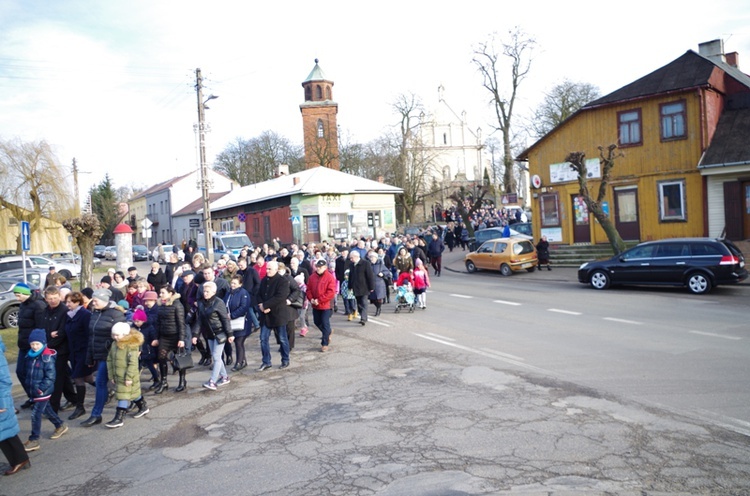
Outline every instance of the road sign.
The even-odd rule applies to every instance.
[[[145,230],[149,229],[152,225],[153,223],[147,217],[143,219],[141,223],[142,228]]]
[[[145,229],[143,235],[144,239],[150,239],[152,236],[152,230],[150,229]]]
[[[300,225],[301,222],[300,217],[301,216],[295,216],[293,215],[291,219],[292,219],[292,224],[295,225]]]
[[[30,251],[30,224],[26,221],[22,221],[21,223],[22,251]]]

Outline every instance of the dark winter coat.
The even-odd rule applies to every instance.
[[[536,244],[537,255],[539,264],[549,264],[549,242],[545,240],[541,240]]]
[[[291,302],[294,301],[303,301],[306,296],[301,290],[298,283],[294,279],[287,271],[284,275],[289,285],[289,294],[286,299]],[[291,306],[292,305],[287,305],[286,309],[287,313],[288,321],[292,321],[298,319],[298,309]]]
[[[429,243],[427,251],[430,258],[440,257],[445,249],[445,245],[439,237],[438,239],[431,239],[430,243]]]
[[[243,287],[239,287],[228,294],[225,300],[225,304],[229,315],[229,319],[232,320],[241,317],[245,317],[250,307],[250,297],[248,293]],[[252,324],[248,324],[248,320],[246,319],[242,330],[234,330],[234,335],[237,337],[248,335]]]
[[[35,357],[31,357],[27,356],[25,362],[26,370],[26,374],[24,378],[24,388],[28,393],[30,398],[36,401],[48,400],[53,392],[56,376],[56,370],[55,366],[57,354],[55,350],[45,347],[41,354]]]
[[[250,304],[253,306],[257,305],[257,296],[261,281],[257,271],[253,266],[249,266],[246,270],[239,272],[243,279],[243,287],[248,293],[250,297]]]
[[[175,294],[169,302],[158,305],[158,316],[157,339],[164,339],[180,341],[185,341],[185,321],[184,308],[179,302],[180,296]]]
[[[265,309],[270,309],[270,312],[266,313],[260,312],[259,317],[264,326],[271,328],[287,325],[288,320],[286,300],[290,293],[288,280],[283,276],[278,273],[272,277],[265,277],[261,282],[258,295],[258,303],[263,305]]]
[[[219,299],[224,300],[225,296],[232,290],[228,282],[224,279],[220,277],[214,277],[213,281],[216,285],[216,295]],[[198,290],[198,295],[199,299],[202,299],[203,292],[203,288],[202,283]]]
[[[39,328],[44,328],[44,313],[47,305],[39,293],[33,292],[28,299],[20,304],[18,312],[18,338],[17,342],[20,351],[25,352],[30,349],[28,338],[32,330]]]
[[[164,273],[161,268],[156,273],[150,272],[147,277],[147,282],[155,289],[153,290],[157,292],[164,286],[169,282],[165,273]]]
[[[65,324],[67,320],[67,308],[62,302],[58,306],[53,309],[47,305],[44,312],[44,324],[42,328],[45,328],[47,339],[47,346],[58,353],[58,358],[68,356],[70,352],[66,335]],[[52,331],[59,331],[56,338],[51,337]]]
[[[383,300],[386,296],[386,285],[391,278],[390,269],[389,271],[382,260],[378,260],[374,264],[368,261],[372,271],[374,282],[374,292],[369,295],[371,300]],[[383,274],[380,276],[377,274]]]
[[[199,286],[193,281],[187,285],[183,284],[179,291],[180,297],[180,302],[183,307],[186,318],[186,322],[192,323],[197,307],[197,300],[199,299],[198,288]]]
[[[207,339],[216,339],[216,334],[222,332],[226,334],[227,338],[233,336],[233,333],[228,315],[226,306],[223,301],[215,295],[209,300],[202,299],[198,301],[198,307],[197,314],[199,321],[202,335]]]
[[[88,346],[89,340],[89,326],[92,313],[85,308],[81,306],[72,318],[69,316],[65,323],[65,334],[67,338],[69,351],[74,354],[77,353],[85,352]]]
[[[106,360],[112,340],[111,335],[111,330],[114,324],[120,322],[125,322],[126,320],[123,310],[114,303],[110,301],[106,307],[102,310],[93,310],[90,320],[89,329],[89,340],[86,363],[92,365],[97,361]]]
[[[372,272],[371,265],[368,260],[359,259],[360,261],[350,269],[349,278],[349,287],[353,292],[356,297],[367,296],[375,289],[375,284],[374,277]]]
[[[336,278],[338,282],[344,281],[345,277],[345,273],[346,269],[349,269],[351,265],[351,261],[340,255],[335,261],[335,267],[334,271]]]

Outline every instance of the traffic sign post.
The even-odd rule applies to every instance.
[[[30,237],[30,225],[28,221],[22,221],[20,224],[21,230],[22,254],[23,278],[24,282],[27,282],[26,257],[26,254],[30,249],[31,242]]]

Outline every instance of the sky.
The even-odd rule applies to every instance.
[[[269,129],[301,145],[302,125],[299,104],[305,100],[301,84],[318,60],[327,78],[334,82],[333,98],[339,105],[338,122],[343,136],[351,143],[364,143],[377,138],[399,121],[391,105],[400,94],[416,94],[428,109],[437,104],[438,86],[444,85],[446,102],[458,113],[465,110],[469,125],[490,135],[493,117],[482,81],[471,58],[474,48],[494,34],[501,40],[516,26],[536,41],[529,75],[520,87],[516,109],[519,123],[528,118],[550,88],[566,79],[595,84],[604,95],[663,66],[704,41],[723,38],[726,52],[739,52],[740,68],[750,73],[750,3],[745,0],[600,2],[571,0],[567,2],[482,0],[455,2],[381,0],[377,2],[338,1],[316,2],[289,0],[281,2],[165,0],[0,0],[0,139],[47,140],[66,169],[77,159],[81,197],[108,174],[115,186],[145,187],[197,169],[195,69],[200,68],[204,78],[204,96],[217,95],[206,112],[208,162],[238,138],[251,139]]]

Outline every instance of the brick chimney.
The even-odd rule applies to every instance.
[[[739,56],[738,52],[730,52],[732,53],[725,54],[726,63],[731,66],[737,68],[739,68]]]

